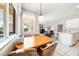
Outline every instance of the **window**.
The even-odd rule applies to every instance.
[[[24,32],[28,32],[29,30],[29,25],[25,24],[24,25]]]
[[[24,33],[29,32],[33,32],[33,28],[34,30],[33,25],[33,21],[34,17],[30,15],[24,14],[23,15],[23,21]]]
[[[0,42],[1,40],[4,36],[4,15],[5,5],[4,4],[0,4]]]
[[[15,10],[12,4],[10,2],[9,7],[9,35],[16,33],[15,32]]]
[[[3,24],[3,12],[0,11],[0,38],[3,38],[4,29]]]
[[[6,13],[5,15],[6,11],[6,4],[0,3],[0,41],[2,41],[2,38],[7,36],[6,27],[6,25],[9,25],[9,33],[10,35],[15,33],[15,10],[12,4],[10,2],[9,7],[9,16],[10,20],[9,18],[9,24],[7,24],[7,19],[6,21],[7,17],[6,19]]]

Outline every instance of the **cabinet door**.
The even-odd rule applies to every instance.
[[[78,33],[73,33],[72,36],[72,42],[71,40],[72,45],[76,43],[77,41],[77,37],[78,39],[77,34]]]
[[[61,33],[59,36],[60,38],[59,39],[60,43],[61,43],[66,46],[67,46],[71,45],[72,37],[72,35],[70,34]]]

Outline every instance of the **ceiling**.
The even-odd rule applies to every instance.
[[[79,17],[79,8],[77,8],[77,5],[79,5],[79,3],[42,3],[42,14],[44,15],[44,19],[43,23],[46,22],[56,21],[60,19],[71,19],[77,17]],[[22,6],[22,8],[35,13],[39,15],[40,13],[40,3],[23,3]]]

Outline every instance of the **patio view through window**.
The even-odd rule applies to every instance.
[[[4,33],[3,28],[3,12],[0,11],[0,39],[3,38],[3,31]]]
[[[30,27],[26,24],[24,24],[24,32],[28,32],[29,28]]]
[[[4,16],[5,8],[5,4],[1,3],[0,6],[0,41],[1,43],[3,36],[4,38]]]

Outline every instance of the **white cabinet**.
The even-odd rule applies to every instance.
[[[77,39],[76,41],[75,33],[59,33],[59,42],[63,44],[63,45],[70,46],[71,46],[76,43]]]
[[[66,28],[79,28],[79,18],[75,18],[77,19],[67,20],[66,23]]]

